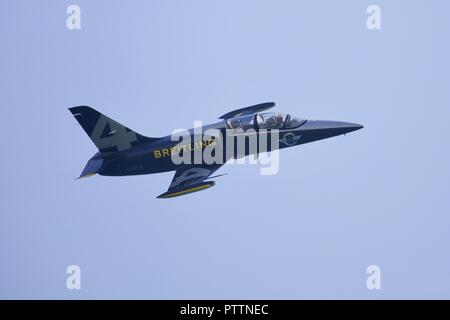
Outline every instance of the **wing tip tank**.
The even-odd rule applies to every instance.
[[[191,185],[187,187],[174,189],[166,192],[158,196],[157,198],[161,199],[172,198],[192,193],[204,190],[209,188],[215,185],[215,181],[206,181],[208,182],[204,182],[193,185]]]

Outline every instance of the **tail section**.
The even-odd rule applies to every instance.
[[[87,106],[78,106],[76,107],[69,108],[70,111],[99,150],[102,153],[112,152],[126,150],[143,143],[153,142],[158,140],[158,138],[151,138],[140,135],[127,127],[106,116],[92,108]]]

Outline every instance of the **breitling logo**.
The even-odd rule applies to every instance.
[[[301,135],[296,135],[293,133],[288,133],[284,135],[282,139],[280,139],[280,142],[286,145],[290,146],[294,145],[298,143],[301,137]]]
[[[215,145],[215,140],[213,139],[208,139],[210,140],[200,141],[196,141],[192,144],[185,144],[177,145],[171,148],[166,148],[155,150],[154,149],[153,154],[154,158],[170,157],[171,155],[179,153],[183,150],[185,152],[200,150],[210,145],[213,146]]]

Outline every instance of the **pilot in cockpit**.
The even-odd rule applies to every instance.
[[[266,124],[268,129],[279,129],[283,126],[284,122],[284,119],[282,114],[277,114],[271,116],[266,119]]]
[[[275,128],[279,129],[283,126],[284,122],[284,118],[282,114],[277,114],[276,117],[276,124]]]

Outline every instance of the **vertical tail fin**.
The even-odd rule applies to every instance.
[[[79,123],[90,138],[97,147],[101,153],[120,151],[129,149],[140,144],[156,141],[159,138],[151,138],[143,136],[126,127],[88,106],[76,106],[68,109]]]

